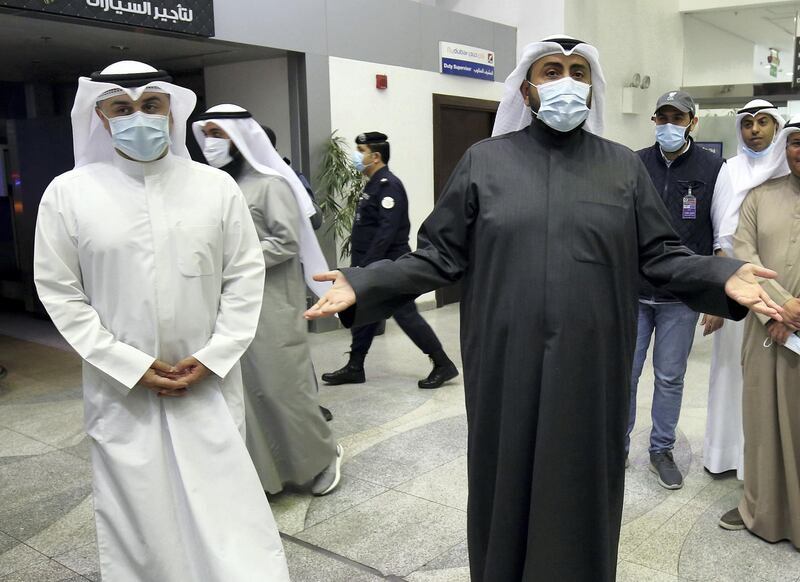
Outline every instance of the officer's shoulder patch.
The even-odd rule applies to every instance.
[[[388,209],[392,209],[395,205],[395,201],[392,197],[388,196],[387,196],[382,199],[381,204],[383,208]]]

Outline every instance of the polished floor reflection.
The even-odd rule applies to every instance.
[[[313,498],[300,491],[288,491],[269,499],[284,539],[294,582],[369,582],[383,580],[415,582],[468,582],[466,540],[466,432],[461,382],[451,383],[436,391],[419,391],[415,382],[429,371],[428,361],[391,322],[385,336],[377,338],[367,362],[367,384],[322,388],[321,401],[334,412],[333,428],[346,449],[341,488],[325,498]],[[0,582],[73,582],[99,579],[94,538],[87,443],[81,427],[80,363],[45,322],[0,315],[0,362],[9,368],[7,379],[0,381]],[[768,544],[745,532],[725,532],[716,525],[719,515],[736,503],[742,489],[736,478],[713,479],[701,469],[710,340],[698,337],[689,368],[675,461],[687,474],[685,488],[674,492],[661,489],[648,469],[649,396],[652,392],[652,369],[648,364],[641,379],[638,419],[627,477],[618,581],[800,582],[800,554],[787,543]],[[314,360],[319,373],[337,368],[345,361],[350,336],[345,330],[312,336]],[[457,310],[454,306],[425,313],[450,353],[457,355]]]

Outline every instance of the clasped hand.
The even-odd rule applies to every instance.
[[[792,298],[787,301],[782,307],[783,311],[783,322],[787,325],[795,330],[800,329],[800,299]]]
[[[209,375],[210,371],[194,357],[186,357],[173,366],[157,359],[141,378],[140,383],[160,397],[182,397],[187,395],[189,387]]]
[[[794,333],[792,329],[784,323],[772,320],[767,325],[767,332],[772,341],[780,345],[785,345],[791,334]]]

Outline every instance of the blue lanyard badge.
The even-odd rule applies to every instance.
[[[682,218],[686,220],[692,220],[696,219],[697,215],[697,201],[696,197],[692,195],[692,189],[690,185],[687,195],[683,198],[682,211]]]

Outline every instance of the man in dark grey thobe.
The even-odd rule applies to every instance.
[[[604,83],[595,47],[560,36],[528,46],[507,85],[493,137],[472,146],[455,169],[437,205],[420,230],[417,250],[394,261],[319,275],[319,280],[335,280],[332,290],[305,314],[308,319],[339,312],[345,325],[359,325],[385,316],[400,304],[421,293],[462,280],[461,329],[468,428],[468,541],[472,582],[611,582],[615,579],[624,482],[624,451],[632,357],[635,348],[639,275],[674,294],[697,311],[741,319],[747,311],[729,298],[780,318],[777,308],[760,288],[754,275],[775,274],[731,259],[695,256],[680,243],[642,162],[631,150],[591,133],[600,131]]]

